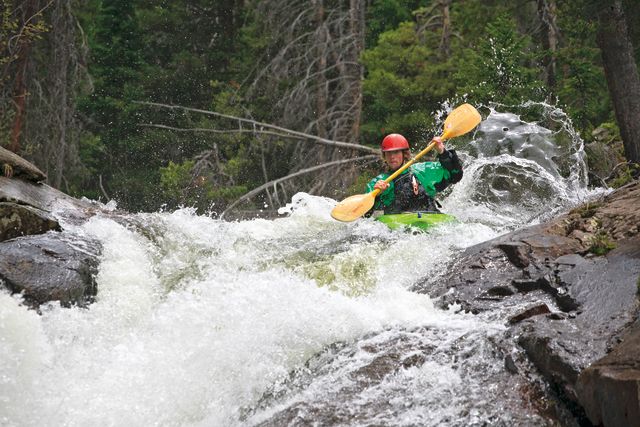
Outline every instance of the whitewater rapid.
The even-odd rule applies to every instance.
[[[349,425],[376,423],[387,425],[468,425],[508,419],[522,409],[516,401],[509,411],[495,404],[500,392],[491,388],[491,378],[504,374],[489,344],[505,330],[502,322],[461,312],[458,308],[438,309],[428,295],[412,291],[416,284],[440,274],[449,260],[467,248],[590,197],[581,173],[581,141],[575,140],[564,176],[553,168],[552,156],[526,156],[536,148],[533,133],[546,146],[555,134],[532,123],[517,122],[517,117],[492,112],[468,146],[460,148],[465,161],[465,178],[443,199],[444,211],[456,215],[460,222],[442,225],[430,233],[392,231],[370,218],[346,224],[333,221],[329,214],[336,201],[298,192],[279,218],[228,222],[195,213],[192,209],[132,215],[125,222],[98,215],[82,225],[66,225],[71,233],[101,241],[103,247],[97,280],[98,298],[87,308],[61,308],[56,302],[41,306],[41,315],[21,305],[20,297],[0,291],[0,426],[115,426],[119,425],[206,426],[255,425],[297,401],[308,405],[353,386],[354,374],[372,355],[363,349],[402,337],[416,348],[427,345],[433,350],[422,365],[404,368],[373,388],[366,388],[343,405],[361,418]],[[524,140],[525,154],[494,135],[498,131]],[[389,410],[376,413],[370,402],[378,402]],[[491,149],[482,151],[482,145],[491,144]],[[465,354],[467,364],[457,362]]]

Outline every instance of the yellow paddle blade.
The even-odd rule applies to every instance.
[[[331,212],[331,216],[338,221],[346,222],[350,222],[355,220],[363,215],[373,207],[377,191],[369,193],[351,196],[338,203]]]
[[[442,138],[447,139],[459,136],[467,133],[477,126],[481,122],[481,117],[478,111],[471,104],[463,104],[452,111],[445,121]]]

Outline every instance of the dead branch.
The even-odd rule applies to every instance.
[[[339,141],[334,141],[309,134],[262,122],[212,111],[198,109],[194,108],[143,101],[135,101],[140,104],[173,109],[181,109],[187,111],[191,111],[203,114],[211,115],[236,121],[240,123],[246,123],[255,126],[277,130],[285,133],[283,134],[260,130],[252,130],[241,129],[235,130],[232,132],[244,132],[266,134],[272,134],[284,137],[288,134],[290,138],[296,138],[302,140],[313,140],[319,143],[336,147],[341,147],[374,153],[378,153],[377,149],[357,144]],[[202,128],[184,129],[155,124],[143,124],[140,126],[155,127],[179,131],[204,131],[218,133],[229,133],[232,131],[209,130]]]
[[[242,128],[236,129],[225,129],[199,128],[180,128],[166,125],[151,123],[142,123],[137,126],[156,128],[180,132],[198,132],[222,134],[240,134],[244,133],[265,135],[302,140],[307,139],[301,136],[256,129],[246,129]]]
[[[99,187],[102,193],[105,197],[107,201],[111,200],[110,196],[108,194],[105,189],[103,185],[102,179],[102,175],[100,173],[99,178]]]

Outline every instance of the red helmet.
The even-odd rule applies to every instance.
[[[382,152],[401,150],[407,150],[410,148],[407,139],[403,136],[399,134],[390,134],[386,136],[383,140],[381,144],[381,148]]]

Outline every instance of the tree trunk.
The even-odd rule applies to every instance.
[[[544,61],[545,65],[545,79],[548,87],[552,89],[556,87],[556,54],[558,47],[560,36],[556,22],[557,12],[555,0],[537,0],[538,15],[542,23],[544,33],[542,37],[543,48],[547,51]]]
[[[350,9],[351,31],[352,35],[356,41],[353,45],[354,50],[352,59],[355,69],[352,86],[352,104],[355,111],[354,116],[351,135],[348,141],[356,143],[359,139],[361,115],[362,111],[362,83],[364,76],[364,70],[359,60],[360,55],[364,50],[365,28],[365,7],[364,0],[350,0]]]
[[[72,36],[74,27],[68,28],[76,22],[68,18],[71,14],[70,0],[58,0],[53,12],[52,22],[65,24],[63,28],[59,25],[53,37],[55,48],[53,49],[54,59],[52,70],[56,77],[53,84],[55,97],[53,98],[58,104],[56,121],[57,129],[52,129],[55,136],[52,153],[55,159],[53,174],[49,176],[51,184],[56,188],[61,188],[68,152],[68,140],[67,131],[70,123],[68,115],[73,113],[70,109],[68,96],[69,78],[68,71],[69,67],[70,49],[74,41]]]
[[[628,33],[621,1],[613,0],[603,7],[598,14],[599,24],[597,35],[597,42],[602,54],[605,75],[613,103],[616,117],[619,126],[627,160],[636,163],[640,163],[640,79]]]
[[[10,140],[9,150],[17,154],[20,154],[20,136],[21,136],[24,123],[26,98],[27,94],[26,79],[26,72],[28,52],[29,48],[25,45],[20,51],[17,63],[17,72],[12,99],[16,110],[13,122]]]
[[[444,58],[448,59],[450,55],[451,33],[451,28],[450,7],[452,0],[441,0],[442,12],[442,33],[440,46],[440,50]]]
[[[324,7],[323,0],[314,0],[315,11],[316,15],[316,22],[318,34],[318,45],[316,45],[318,83],[316,89],[316,102],[317,134],[322,138],[327,138],[328,134],[327,129],[327,84],[326,77],[327,59],[326,55],[327,31],[324,25]]]
[[[14,117],[9,145],[9,149],[18,155],[21,150],[20,143],[20,138],[23,132],[26,114],[27,80],[27,70],[30,50],[33,38],[20,36],[16,62],[16,76],[14,82],[14,87],[12,97],[16,112]],[[23,19],[20,25],[26,27],[30,21],[36,21],[38,17],[34,16],[37,10],[37,0],[27,0],[24,4],[24,11],[22,15]]]

